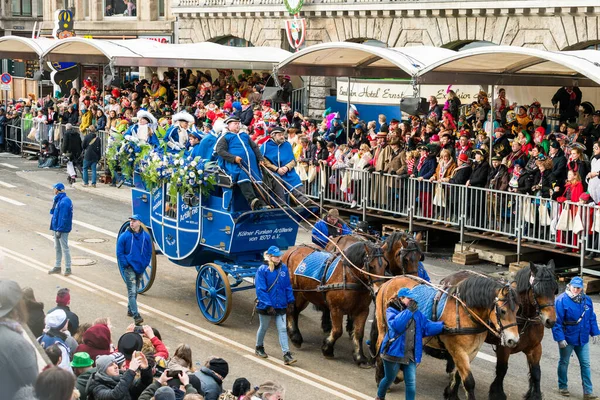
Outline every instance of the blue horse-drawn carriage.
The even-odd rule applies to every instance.
[[[232,308],[232,292],[251,289],[256,270],[262,264],[264,251],[272,244],[284,249],[295,244],[299,224],[288,210],[274,209],[251,211],[245,199],[227,175],[218,175],[217,183],[208,195],[203,196],[200,192],[181,194],[171,197],[168,183],[148,191],[137,171],[133,177],[132,200],[133,213],[138,214],[154,242],[152,259],[145,271],[137,293],[143,293],[149,290],[156,276],[156,253],[162,253],[172,262],[185,267],[197,268],[196,293],[199,309],[210,323],[219,324],[226,320]],[[127,229],[129,223],[125,222],[121,227],[119,235]]]

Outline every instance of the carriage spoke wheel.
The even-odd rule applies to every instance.
[[[142,223],[141,225],[144,230],[149,234],[151,239],[152,253],[150,263],[145,269],[142,274],[139,285],[137,289],[137,294],[142,294],[148,291],[152,286],[154,282],[156,275],[157,264],[156,257],[156,253],[152,234],[148,228]],[[124,233],[129,226],[129,222],[125,222],[122,226],[119,231],[117,239]],[[125,282],[125,277],[122,269],[119,265],[119,270],[122,278]]]
[[[231,312],[232,304],[232,294],[228,276],[219,265],[212,263],[206,263],[198,271],[196,286],[196,293],[198,305],[202,313],[207,320],[214,324],[220,324],[226,320]]]

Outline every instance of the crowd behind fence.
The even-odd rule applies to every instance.
[[[552,200],[535,196],[442,182],[421,181],[416,178],[351,169],[333,169],[321,166],[302,174],[307,195],[321,203],[335,204],[339,206],[351,206],[356,200],[356,208],[362,212],[362,218],[367,219],[367,213],[397,218],[407,221],[412,231],[414,221],[423,221],[449,228],[455,228],[460,235],[460,243],[465,242],[465,236],[471,231],[491,237],[500,237],[511,240],[516,244],[520,256],[522,243],[544,244],[562,252],[578,255],[581,271],[600,277],[600,271],[584,268],[586,257],[590,259],[600,257],[600,206]]]

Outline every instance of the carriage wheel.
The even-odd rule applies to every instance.
[[[198,271],[196,286],[196,293],[198,305],[202,313],[207,320],[214,324],[220,324],[226,320],[231,312],[232,304],[232,293],[229,281],[228,276],[219,265],[212,263],[206,263]]]
[[[154,282],[156,275],[157,264],[156,259],[156,253],[153,239],[150,231],[142,222],[141,227],[149,234],[151,239],[152,253],[150,264],[146,268],[142,274],[138,288],[137,293],[142,294],[148,291],[152,286]],[[125,222],[122,226],[119,231],[117,241],[120,236],[129,226],[129,222]],[[119,270],[122,278],[125,281],[123,270],[119,266]]]

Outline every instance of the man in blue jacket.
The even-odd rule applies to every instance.
[[[55,267],[47,272],[50,274],[57,274],[61,273],[61,266],[63,255],[65,259],[65,270],[64,275],[67,276],[71,275],[71,257],[68,242],[68,235],[72,228],[73,212],[73,205],[71,199],[66,195],[64,184],[59,182],[53,186],[54,194],[54,198],[53,205],[50,211],[51,219],[50,230],[54,232],[54,238],[56,257]]]
[[[135,214],[130,217],[130,226],[118,238],[116,254],[117,254],[118,264],[125,278],[128,295],[128,316],[133,317],[136,325],[141,325],[144,321],[138,311],[137,304],[137,293],[142,275],[150,263],[152,255],[152,241],[149,234],[142,228],[139,214]]]
[[[325,220],[321,219],[314,226],[312,233],[312,242],[323,248],[325,248],[329,241],[328,238],[332,238],[345,235],[352,234],[352,230],[345,224],[339,220],[339,210],[333,208],[328,211],[327,216]]]
[[[435,336],[441,334],[444,328],[443,322],[433,322],[427,319],[418,309],[414,294],[407,288],[401,288],[398,292],[397,298],[388,303],[386,315],[388,330],[381,346],[380,352],[383,363],[385,376],[378,385],[377,400],[383,400],[387,392],[397,375],[399,370],[403,370],[405,386],[405,400],[412,400],[416,399],[416,367],[420,363],[422,355],[422,338],[429,336]]]
[[[590,362],[589,347],[590,335],[592,339],[592,344],[600,343],[599,337],[600,333],[591,298],[583,293],[583,281],[581,277],[577,276],[572,278],[564,293],[557,297],[555,301],[556,317],[556,322],[552,330],[554,340],[558,343],[560,356],[558,367],[558,384],[559,392],[562,396],[569,397],[570,393],[568,389],[568,369],[570,357],[574,350],[579,360],[584,394],[583,399],[588,400],[599,399],[593,393]]]

